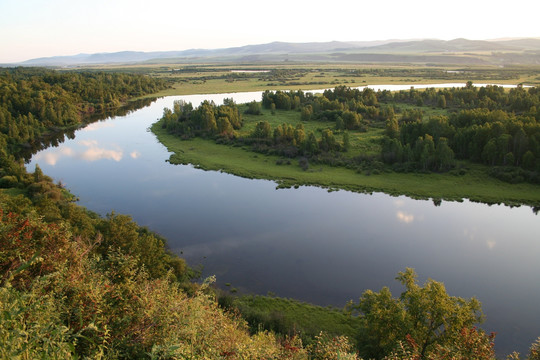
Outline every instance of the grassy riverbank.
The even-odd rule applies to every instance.
[[[241,147],[217,144],[212,140],[198,138],[183,140],[166,132],[158,122],[151,127],[160,142],[173,154],[168,161],[173,164],[192,164],[197,167],[206,170],[222,171],[246,178],[274,180],[281,186],[319,186],[330,189],[342,189],[357,192],[383,192],[393,195],[405,195],[415,198],[428,198],[458,201],[465,199],[488,203],[504,203],[508,205],[524,205],[536,206],[540,205],[540,187],[530,184],[509,184],[488,176],[484,166],[475,164],[463,163],[462,171],[438,174],[384,172],[377,174],[358,173],[350,169],[325,165],[316,165],[304,172],[295,160],[278,165],[280,157],[258,154]]]
[[[341,309],[318,306],[292,299],[265,296],[247,295],[236,297],[221,295],[218,300],[221,306],[230,309],[236,309],[248,323],[251,331],[255,332],[262,329],[282,334],[295,334],[301,338],[304,345],[311,345],[315,338],[322,331],[331,336],[345,335],[354,343],[360,327],[360,317],[352,316]]]

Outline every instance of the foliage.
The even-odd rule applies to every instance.
[[[44,294],[38,291],[24,292],[4,284],[0,289],[0,358],[5,359],[35,359],[39,358],[62,359],[69,359],[74,357],[74,348],[73,339],[70,329],[62,324],[56,299],[50,294]]]
[[[468,300],[448,295],[442,283],[430,280],[422,287],[417,284],[417,277],[413,269],[407,268],[405,272],[400,272],[397,278],[405,288],[399,298],[393,298],[389,289],[385,287],[379,293],[368,290],[362,295],[358,304],[350,306],[354,310],[359,311],[362,321],[359,339],[359,346],[364,356],[369,357],[381,358],[390,352],[397,342],[404,341],[408,338],[417,346],[421,358],[425,357],[427,353],[432,351],[438,346],[446,346],[460,336],[462,329],[468,329],[483,319],[479,301],[473,298]]]
[[[331,338],[327,335],[321,332],[316,338],[314,343],[310,347],[310,351],[312,355],[312,359],[319,360],[343,360],[347,359],[354,360],[358,359],[357,354],[351,353],[352,347],[347,338],[342,336]]]
[[[318,96],[300,91],[263,91],[261,104],[263,108],[296,113],[294,121],[277,124],[266,117],[257,121],[257,128],[245,132],[242,125],[229,127],[226,123],[217,130],[211,122],[201,127],[184,119],[199,113],[211,114],[206,103],[186,114],[178,115],[166,109],[161,123],[169,132],[186,138],[199,135],[225,137],[238,145],[249,144],[253,151],[292,158],[305,157],[312,163],[321,163],[352,168],[366,167],[377,168],[377,162],[381,161],[397,171],[446,172],[453,170],[458,161],[466,160],[485,164],[491,168],[503,166],[511,169],[503,172],[496,170],[488,172],[493,176],[508,182],[526,182],[538,183],[540,179],[540,133],[539,116],[540,100],[537,88],[524,89],[520,87],[506,91],[501,87],[493,86],[477,88],[470,84],[465,88],[413,90],[395,92],[381,91],[376,92],[369,88],[357,89],[339,86]],[[360,133],[369,131],[371,127],[384,129],[384,136],[380,136],[378,154],[367,161],[364,152],[367,145],[350,141]],[[332,135],[334,131],[347,131],[352,133],[338,142]],[[261,113],[253,101],[246,106],[245,114]],[[324,125],[312,131],[314,122]],[[296,126],[298,137],[292,134]],[[428,106],[435,110],[425,110]],[[267,136],[270,131],[275,136]],[[302,130],[297,128],[302,123]],[[201,118],[213,117],[208,115]]]
[[[191,103],[186,103],[182,101],[175,101],[172,111],[166,108],[164,110],[162,126],[169,132],[182,137],[187,138],[195,136],[217,136],[231,138],[235,137],[235,130],[239,129],[242,125],[242,117],[237,105],[230,99],[226,99],[223,105],[217,106],[212,102],[204,101],[198,108],[194,109]]]
[[[215,299],[206,292],[207,285],[201,286],[190,297],[171,271],[161,276],[151,276],[137,258],[112,245],[102,256],[97,250],[102,242],[100,236],[93,240],[72,237],[65,229],[67,225],[55,226],[46,223],[32,211],[27,217],[2,208],[2,226],[0,230],[2,245],[2,286],[0,290],[0,338],[3,342],[2,351],[6,358],[17,356],[28,359],[44,356],[55,358],[84,357],[93,358],[139,358],[143,356],[210,359],[223,358],[292,358],[284,356],[292,351],[270,333],[259,333],[251,337],[243,320],[219,308]],[[14,249],[8,245],[18,243],[22,238],[28,246]],[[302,354],[304,350],[298,348],[294,353]]]
[[[399,341],[390,355],[384,357],[384,360],[418,360],[423,359],[436,360],[440,359],[457,360],[495,360],[494,345],[493,340],[495,336],[494,333],[488,336],[482,331],[475,328],[463,328],[460,332],[458,337],[452,340],[450,343],[443,345],[437,344],[433,350],[429,351],[423,357],[420,351],[420,347],[411,336],[407,336],[405,341]]]
[[[42,69],[8,69],[0,77],[0,185],[9,190],[0,190],[0,353],[3,358],[139,358],[256,359],[357,358],[342,330],[316,335],[312,344],[305,347],[300,336],[279,337],[268,331],[251,332],[244,319],[219,307],[207,283],[200,285],[189,281],[198,275],[180,259],[167,251],[165,240],[134,223],[129,216],[112,213],[102,218],[74,204],[73,197],[36,167],[32,175],[25,171],[18,151],[46,134],[90,120],[89,115],[118,106],[129,98],[155,91],[164,84],[144,77],[125,74],[65,72],[61,73]],[[348,128],[354,136],[373,125],[396,117],[393,108],[380,106],[381,101],[393,95],[339,88],[320,98],[301,92],[266,93],[264,108],[296,110],[306,123],[335,122],[341,125],[306,131],[305,126],[283,122],[273,127],[263,120],[252,144],[270,146],[271,150],[289,156],[304,155],[334,164],[343,163],[342,151],[354,146],[348,132],[343,132],[343,144],[338,142],[334,133]],[[408,294],[397,300],[388,293],[375,301],[383,300],[382,307],[389,305],[388,314],[401,321],[398,331],[384,329],[379,317],[372,314],[373,324],[366,322],[368,315],[345,321],[355,333],[357,321],[362,323],[362,335],[369,326],[399,342],[410,340],[410,353],[469,356],[490,354],[486,336],[470,327],[474,303],[448,297],[440,283],[428,282],[423,289],[416,284],[414,276],[405,272],[400,279],[407,287]],[[164,119],[179,136],[205,136],[249,142],[249,137],[239,138],[243,123],[238,106],[229,98],[221,107],[207,101],[195,110],[190,104],[175,102],[173,110],[164,110]],[[518,162],[522,151],[524,169],[535,172],[536,152],[530,145],[527,131],[517,129],[511,140],[499,125],[493,125],[497,134],[482,159],[489,161]],[[419,134],[428,153],[421,159],[428,164],[438,163],[437,146],[447,139],[449,148],[453,146],[447,125],[454,119],[435,118],[428,123],[431,133]],[[529,97],[520,93],[507,103],[515,113],[526,112],[537,119]],[[485,105],[494,113],[486,115],[504,123],[507,119],[491,101]],[[289,324],[290,317],[277,314],[269,319],[278,325]],[[429,98],[414,92],[411,101],[429,103]],[[465,104],[476,103],[473,95],[459,99]],[[454,99],[445,95],[446,107],[455,106]],[[537,356],[538,345],[534,344],[530,356]],[[313,333],[317,325],[303,325]],[[421,126],[410,127],[412,135]],[[478,353],[479,345],[488,350]],[[468,94],[476,91],[468,86]],[[465,114],[458,121],[467,121]],[[433,299],[442,300],[434,306]]]
[[[22,144],[31,144],[35,142],[42,136],[59,128],[71,127],[79,125],[90,115],[119,107],[132,97],[153,93],[165,87],[164,82],[147,76],[116,73],[90,72],[77,72],[73,71],[61,72],[40,68],[17,67],[17,68],[0,69],[0,139],[4,139],[10,152],[19,151]]]
[[[520,87],[506,91],[501,87],[489,86],[477,88],[470,83],[464,88],[443,89],[437,90],[431,89],[421,92],[415,90],[401,91],[386,98],[392,98],[394,102],[411,104],[419,100],[424,104],[454,110],[449,116],[434,116],[424,122],[421,117],[409,112],[404,114],[398,123],[394,120],[388,122],[386,126],[386,136],[400,140],[394,147],[419,149],[418,139],[431,136],[438,148],[442,139],[446,139],[438,152],[438,161],[431,161],[431,170],[447,170],[453,168],[453,158],[465,159],[493,166],[508,166],[520,171],[526,170],[531,173],[526,176],[497,176],[505,181],[516,182],[526,181],[538,183],[537,174],[540,170],[540,147],[538,146],[540,137],[540,115],[537,109],[540,99],[538,88],[525,89]],[[395,149],[386,147],[383,151],[383,155],[389,163],[410,161],[409,159],[394,156]],[[419,162],[419,156],[415,152],[415,161]],[[423,169],[427,164],[420,159]]]

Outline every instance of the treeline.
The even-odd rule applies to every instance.
[[[119,107],[124,104],[130,98],[156,92],[166,86],[163,81],[145,76],[120,73],[86,72],[76,72],[72,71],[62,72],[40,68],[0,68],[0,142],[5,142],[9,148],[13,150],[23,144],[32,144],[44,134],[56,131],[60,128],[72,127],[78,125],[91,114],[96,114]]]
[[[507,90],[498,86],[475,87],[470,82],[463,88],[417,90],[413,88],[397,92],[377,91],[367,88],[361,90],[340,86],[332,90],[326,90],[319,96],[301,91],[264,91],[262,101],[249,103],[244,113],[258,115],[265,109],[274,114],[279,110],[299,112],[299,121],[294,124],[284,123],[272,126],[268,120],[257,121],[253,131],[239,135],[243,122],[238,106],[229,98],[220,107],[206,101],[195,110],[191,104],[176,102],[173,110],[165,109],[161,124],[169,132],[183,137],[204,136],[250,146],[254,151],[291,158],[300,157],[300,165],[304,168],[311,162],[361,169],[366,167],[380,170],[385,163],[395,171],[405,172],[418,171],[445,172],[454,169],[458,160],[467,160],[487,165],[491,175],[508,182],[526,182],[540,183],[540,91],[536,88],[524,88],[520,86]],[[385,130],[381,139],[379,155],[350,153],[350,133],[368,131],[372,128]],[[328,128],[307,132],[304,125],[312,121],[328,123]],[[436,115],[425,115],[426,111]]]
[[[540,91],[536,88],[519,87],[508,90],[498,86],[475,87],[470,82],[463,88],[439,89],[430,88],[423,91],[412,89],[397,92],[354,89],[342,86],[326,91],[320,97],[298,91],[285,92],[281,91],[263,93],[262,106],[268,109],[298,110],[302,121],[332,121],[335,130],[367,131],[369,126],[380,127],[385,123],[385,136],[381,142],[380,161],[392,165],[395,171],[447,171],[455,167],[456,160],[469,160],[490,166],[490,174],[508,182],[526,181],[540,183]],[[426,117],[423,112],[426,107],[439,109],[445,114]],[[252,137],[261,138],[260,134],[268,134],[268,130],[254,133]],[[325,151],[340,150],[339,147],[325,147]],[[305,151],[289,152],[294,155],[305,155]],[[267,124],[258,124],[258,129],[268,128]],[[400,108],[399,104],[405,104],[405,109]],[[341,150],[349,148],[342,145]]]
[[[165,107],[161,122],[161,126],[172,134],[180,136],[185,139],[196,136],[215,137],[220,141],[224,139],[242,144],[250,144],[255,151],[280,155],[291,158],[301,155],[306,156],[312,156],[322,153],[345,152],[349,150],[349,135],[344,131],[339,140],[331,129],[323,129],[318,139],[313,131],[306,132],[302,124],[294,125],[284,123],[273,128],[268,121],[262,121],[256,124],[255,129],[247,136],[238,136],[237,130],[241,129],[243,124],[242,115],[238,107],[232,99],[225,99],[224,105],[217,106],[212,102],[205,101],[198,107],[194,109],[192,104],[181,101],[175,101],[172,110]],[[299,91],[284,92],[280,91],[275,92],[265,91],[263,95],[262,106],[273,111],[277,109],[301,111],[302,120],[307,121],[316,119],[337,122],[336,130],[367,129],[367,124],[362,121],[362,116],[356,112],[348,110],[347,106],[316,97],[312,94]],[[261,114],[261,105],[256,102],[250,102],[244,113],[256,115]],[[379,115],[380,111],[372,111]]]
[[[216,135],[227,138],[231,138],[235,136],[235,130],[241,129],[242,123],[242,118],[237,106],[232,99],[224,99],[224,105],[216,106],[214,102],[204,101],[198,108],[194,109],[191,103],[187,103],[183,101],[175,101],[172,110],[165,107],[162,119],[162,126],[167,129],[170,133],[186,138],[191,138],[195,136],[200,136],[207,137]]]
[[[332,90],[325,90],[322,96],[315,96],[311,93],[305,93],[302,91],[279,91],[273,92],[269,91],[265,91],[262,96],[262,106],[268,109],[297,110],[301,112],[301,119],[304,121],[316,120],[325,121],[331,121],[336,123],[335,128],[338,130],[353,130],[368,131],[369,121],[363,117],[374,120],[384,119],[388,116],[386,113],[390,108],[376,106],[378,102],[376,94],[372,89],[366,88],[362,91],[355,89],[348,88],[344,86],[340,86]]]
[[[538,88],[528,88],[518,87],[506,91],[502,87],[492,86],[477,88],[468,83],[464,88],[418,91],[412,90],[380,95],[383,101],[389,101],[441,108],[447,110],[446,115],[434,116],[424,119],[423,112],[417,111],[404,112],[401,117],[396,116],[387,120],[385,133],[387,137],[383,141],[382,160],[390,164],[398,164],[396,168],[413,168],[425,170],[444,171],[453,168],[454,159],[469,160],[490,166],[492,175],[509,182],[528,181],[540,184],[540,92]]]

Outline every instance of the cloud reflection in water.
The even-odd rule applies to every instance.
[[[415,218],[413,214],[409,214],[402,211],[398,211],[396,214],[398,221],[408,224],[413,222]]]
[[[77,142],[84,147],[83,149],[75,150],[69,147],[63,147],[59,149],[53,149],[36,155],[36,159],[43,159],[48,165],[55,166],[60,158],[75,158],[91,162],[103,159],[113,160],[119,162],[123,157],[123,151],[120,149],[108,149],[103,147],[99,147],[97,140],[82,140]],[[136,150],[130,154],[132,158],[136,159],[139,155],[139,154]]]

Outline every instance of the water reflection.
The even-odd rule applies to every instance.
[[[93,162],[98,160],[105,159],[113,160],[118,162],[118,161],[122,160],[123,154],[122,150],[116,150],[101,148],[93,144],[90,148],[75,156],[84,160]]]
[[[74,155],[74,154],[73,150],[69,147],[63,147],[55,151],[51,151],[38,154],[34,159],[39,160],[43,159],[47,165],[55,166],[58,161],[61,157],[70,157]]]
[[[370,195],[339,191],[331,192],[313,187],[276,190],[275,182],[245,179],[217,172],[197,170],[190,166],[174,166],[166,162],[170,154],[147,129],[174,100],[182,99],[194,103],[209,96],[161,98],[153,105],[123,117],[95,124],[91,131],[78,131],[76,140],[66,139],[58,148],[50,148],[36,155],[28,166],[31,170],[37,162],[45,173],[61,181],[81,199],[81,204],[103,215],[113,210],[132,215],[137,222],[167,237],[171,250],[185,257],[191,265],[204,264],[204,275],[216,275],[219,284],[230,283],[241,291],[265,294],[270,290],[280,296],[296,298],[318,304],[342,306],[350,299],[357,300],[365,289],[379,290],[388,285],[396,295],[400,290],[393,288],[395,275],[407,267],[414,267],[423,283],[428,277],[444,282],[451,295],[469,298],[476,295],[481,301],[488,320],[482,327],[488,331],[498,331],[497,346],[499,353],[514,350],[524,352],[540,332],[540,285],[538,281],[540,245],[540,220],[526,207],[511,208],[499,205],[488,206],[468,201],[414,200],[403,196],[393,197],[378,193]],[[221,94],[221,99],[225,96],[247,100],[260,99],[260,92],[251,95]],[[93,157],[84,153],[93,149]],[[220,102],[219,96],[215,95],[212,100]]]
[[[108,149],[104,147],[100,147],[97,140],[82,140],[77,143],[83,146],[76,149],[67,146],[53,149],[50,151],[39,153],[34,157],[36,161],[43,160],[47,165],[55,166],[61,158],[72,158],[92,162],[104,159],[109,160],[113,160],[117,162],[121,161],[123,157],[123,152],[117,145],[115,149]],[[136,159],[139,153],[137,151],[133,151],[130,155],[132,158]]]
[[[109,127],[113,127],[115,125],[111,122],[97,122],[88,125],[81,130],[81,131],[85,132],[92,131],[96,131],[96,130],[105,128]]]
[[[57,147],[67,139],[70,140],[74,139],[76,131],[80,132],[93,131],[101,128],[115,126],[112,122],[108,121],[102,122],[98,122],[104,120],[109,120],[116,116],[125,116],[146,106],[157,100],[156,98],[148,98],[144,99],[134,100],[117,109],[111,109],[98,113],[92,115],[85,119],[85,127],[81,129],[74,128],[66,129],[59,129],[55,132],[46,134],[37,139],[32,143],[21,149],[17,156],[23,158],[27,163],[32,157],[32,156],[42,150],[52,147]],[[50,159],[49,161],[54,161],[54,159]]]
[[[415,218],[414,215],[406,213],[402,211],[398,211],[396,214],[398,221],[403,223],[408,224],[413,222]]]

